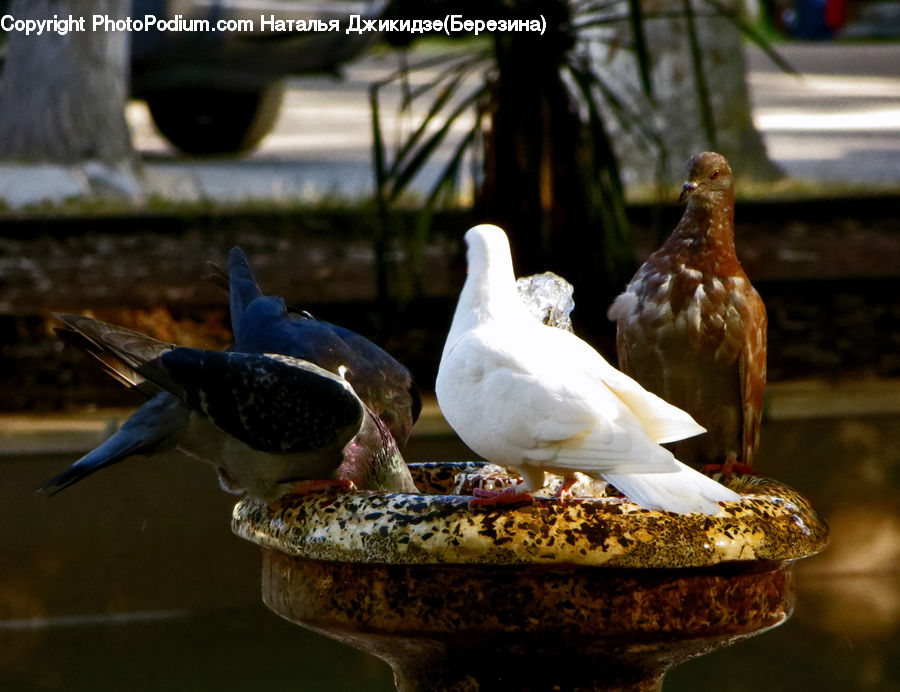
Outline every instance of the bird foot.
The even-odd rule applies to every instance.
[[[728,459],[725,463],[719,464],[704,464],[703,471],[708,474],[720,473],[723,478],[727,478],[736,473],[738,474],[756,476],[756,472],[750,467],[733,459]]]
[[[517,486],[512,486],[498,491],[496,490],[487,490],[476,487],[472,489],[473,499],[469,501],[469,507],[494,507],[506,505],[525,504],[533,504],[535,500],[534,496],[527,492],[517,490]]]
[[[304,495],[315,492],[328,491],[330,490],[338,492],[352,492],[358,489],[353,481],[345,479],[318,479],[316,480],[309,480],[299,481],[294,484],[290,493],[292,495]]]

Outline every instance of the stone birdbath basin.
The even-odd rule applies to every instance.
[[[827,528],[800,494],[772,480],[735,475],[726,484],[744,496],[715,517],[646,511],[620,497],[598,497],[575,503],[543,498],[531,506],[471,508],[456,479],[485,473],[480,464],[412,464],[414,478],[424,494],[318,493],[284,499],[273,505],[246,498],[234,508],[233,531],[263,548],[262,595],[267,607],[288,620],[371,653],[391,664],[399,690],[660,690],[665,672],[683,661],[777,626],[791,615],[794,599],[793,561],[819,552],[827,542]]]

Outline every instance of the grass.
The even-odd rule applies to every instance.
[[[150,196],[139,202],[106,197],[86,197],[72,198],[58,203],[44,202],[17,209],[11,209],[0,201],[0,218],[58,217],[75,218],[92,218],[112,216],[172,215],[189,217],[227,213],[268,213],[279,211],[287,214],[314,211],[324,212],[349,211],[362,211],[371,206],[371,201],[344,198],[336,194],[328,194],[314,201],[279,197],[266,198],[262,197],[223,202],[211,199],[195,200],[174,200],[155,195]]]

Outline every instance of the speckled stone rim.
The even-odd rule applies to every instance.
[[[470,497],[446,494],[458,473],[469,473],[481,467],[477,462],[410,464],[414,479],[424,494],[389,494],[367,491],[349,493],[325,492],[284,498],[271,505],[249,498],[236,504],[233,515],[234,533],[262,546],[304,559],[383,564],[568,564],[626,568],[665,568],[704,567],[731,561],[761,560],[778,562],[803,558],[821,551],[827,543],[827,527],[801,495],[775,480],[733,474],[725,484],[743,496],[740,502],[722,503],[722,511],[715,516],[648,511],[622,498],[594,498],[575,503],[546,498],[531,505],[493,508],[469,508]]]

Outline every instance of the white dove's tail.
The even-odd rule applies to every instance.
[[[678,461],[679,471],[672,473],[615,474],[603,474],[603,478],[633,502],[646,509],[668,511],[682,514],[692,512],[698,512],[711,515],[717,514],[722,508],[716,502],[740,500],[740,495],[710,478]]]

